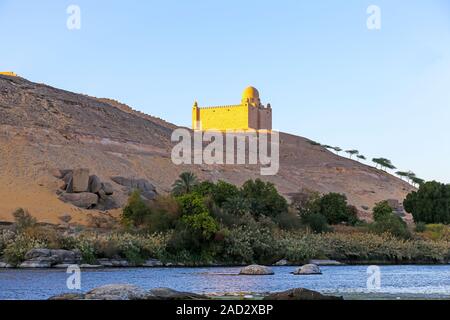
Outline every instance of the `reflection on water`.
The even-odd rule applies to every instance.
[[[145,269],[141,268],[121,269],[83,270],[82,275],[82,292],[102,285],[116,283],[127,283],[134,284],[146,289],[158,287],[169,287],[177,290],[201,293],[216,293],[245,292],[261,293],[279,291],[297,287],[302,287],[326,293],[349,295],[370,292],[367,288],[367,266],[335,266],[322,268],[323,275],[303,276],[295,276],[291,274],[295,267],[274,267],[275,275],[267,276],[241,276],[237,275],[240,269],[235,267],[213,268],[159,268]],[[450,265],[442,266],[381,266],[381,289],[377,292],[381,294],[406,294],[450,298]],[[45,299],[51,296],[65,292],[70,292],[66,286],[67,275],[64,270],[0,270],[0,299]]]

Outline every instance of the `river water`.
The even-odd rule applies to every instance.
[[[323,275],[295,276],[291,274],[295,267],[274,267],[275,274],[270,276],[238,276],[240,267],[196,268],[138,268],[116,269],[99,269],[83,270],[81,274],[81,291],[85,292],[95,287],[108,284],[127,283],[137,285],[145,289],[160,287],[168,287],[176,290],[200,293],[213,293],[222,294],[238,292],[266,293],[300,287],[315,290],[323,293],[343,295],[347,299],[390,299],[409,298],[450,299],[450,265],[416,266],[380,266],[380,288],[368,289],[367,283],[368,279],[367,266],[327,266],[321,267]],[[66,283],[69,276],[64,270],[53,269],[45,270],[22,270],[0,269],[0,299],[46,299],[54,295],[69,292],[76,292],[68,289]]]

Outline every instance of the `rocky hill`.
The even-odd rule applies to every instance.
[[[58,169],[86,168],[101,181],[114,191],[112,197],[118,208],[125,203],[130,184],[143,182],[145,186],[154,185],[158,193],[168,192],[172,183],[181,172],[188,170],[195,172],[201,179],[224,180],[240,185],[247,179],[259,177],[273,182],[284,195],[288,196],[304,187],[322,192],[336,192],[345,193],[351,202],[361,211],[361,215],[367,217],[369,210],[378,200],[392,199],[401,201],[413,188],[399,179],[369,166],[336,155],[319,146],[313,145],[308,139],[288,134],[281,133],[280,158],[280,170],[276,176],[263,177],[259,176],[259,166],[174,166],[170,157],[173,144],[170,140],[171,133],[177,126],[157,118],[136,111],[125,105],[111,99],[99,99],[58,89],[41,84],[36,84],[21,78],[0,76],[0,220],[11,220],[11,212],[18,207],[26,208],[43,222],[57,222],[60,215],[71,214],[75,221],[85,221],[87,214],[95,211],[78,208],[71,204],[60,200],[62,180]],[[127,181],[128,185],[120,184],[116,181]],[[117,213],[118,209],[109,212]]]

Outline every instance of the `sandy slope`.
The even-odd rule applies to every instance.
[[[85,220],[87,212],[60,202],[55,194],[60,182],[50,173],[57,168],[87,167],[104,181],[110,181],[110,176],[140,177],[148,179],[156,185],[160,193],[167,192],[179,173],[186,170],[194,171],[201,179],[217,180],[221,179],[240,185],[247,179],[261,178],[258,166],[175,166],[170,160],[170,152],[173,145],[170,141],[170,134],[176,126],[150,116],[135,112],[131,108],[107,99],[98,99],[32,83],[20,78],[16,79],[0,76],[0,220],[10,220],[12,211],[18,207],[25,207],[42,221],[57,222],[60,214],[69,213],[76,222]],[[369,213],[363,207],[372,207],[378,200],[397,199],[401,201],[413,187],[390,175],[352,160],[337,156],[321,147],[313,146],[306,138],[281,133],[280,172],[275,176],[262,178],[276,184],[280,191],[287,195],[305,187],[322,192],[339,192],[347,195],[351,203],[357,206],[363,217]],[[122,204],[126,201],[126,195],[120,186],[114,183],[116,201]]]

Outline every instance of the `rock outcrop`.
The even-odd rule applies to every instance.
[[[151,200],[155,198],[157,194],[156,187],[152,183],[145,179],[140,179],[128,178],[118,176],[114,177],[111,177],[111,180],[118,184],[122,186],[130,193],[134,190],[140,190],[141,196],[148,200]]]
[[[81,253],[78,251],[59,250],[45,249],[32,249],[26,253],[25,257],[25,261],[20,264],[19,268],[48,268],[52,267],[56,265],[65,265],[78,264],[82,261]]]
[[[69,203],[79,208],[88,209],[108,210],[118,207],[112,196],[114,192],[112,185],[107,182],[102,182],[100,178],[96,175],[89,175],[89,169],[75,169],[73,170],[55,170],[53,174],[56,177],[62,180],[61,187],[59,188],[65,192],[60,192],[59,199],[64,202]]]
[[[95,288],[86,293],[84,297],[85,300],[146,300],[149,295],[149,293],[142,289],[136,286],[127,284],[111,284]]]
[[[281,292],[273,293],[263,298],[263,300],[343,300],[343,297],[330,296],[324,295],[318,292],[312,290],[301,288],[297,288]]]
[[[169,288],[157,288],[146,291],[134,285],[126,284],[111,284],[92,289],[86,293],[65,293],[55,296],[49,298],[49,300],[206,300],[208,297],[194,293],[177,291]]]
[[[273,275],[274,273],[272,269],[266,266],[256,265],[250,265],[241,269],[239,274],[242,275]]]

